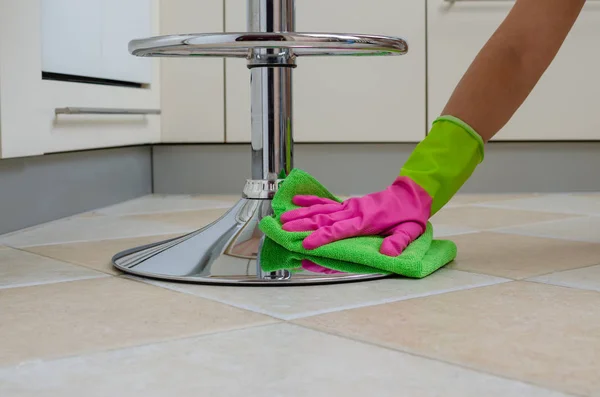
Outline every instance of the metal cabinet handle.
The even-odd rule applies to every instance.
[[[112,115],[161,115],[161,109],[133,109],[111,108],[96,108],[74,107],[66,107],[62,108],[55,108],[55,115],[64,114],[89,114]]]

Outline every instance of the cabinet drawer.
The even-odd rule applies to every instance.
[[[315,0],[304,0],[296,4],[296,31],[301,32],[323,32],[377,34],[399,36],[407,40],[409,47],[408,55],[396,57],[344,57],[298,58],[298,66],[294,71],[293,95],[294,99],[294,139],[298,142],[409,142],[420,141],[425,135],[425,6],[422,0],[406,0],[402,1],[380,0],[369,2],[354,0],[334,0],[326,2]],[[226,60],[226,92],[227,142],[248,142],[250,138],[250,76],[244,62],[237,60]],[[246,9],[233,0],[227,0],[226,28],[230,31],[246,31]]]
[[[596,47],[600,31],[600,2],[588,1],[581,15],[559,53],[534,90],[512,119],[494,139],[531,141],[554,140],[600,140],[600,122],[595,116],[600,90],[600,54],[592,49]],[[428,0],[428,90],[429,124],[439,115],[457,84],[479,51],[505,18],[514,3],[510,1],[457,1],[452,3],[441,0]]]
[[[44,147],[46,153],[96,148],[155,143],[160,142],[160,115],[152,114],[110,114],[111,109],[126,111],[132,109],[160,110],[160,97],[150,88],[132,88],[84,84],[54,81],[42,81],[42,90],[45,94],[43,122],[48,135]],[[57,108],[78,107],[97,110],[98,114],[54,114]]]
[[[129,39],[152,36],[152,0],[43,0],[41,4],[42,46],[42,70],[46,72],[147,84],[152,84],[152,67],[150,63],[141,58],[131,56],[127,50]]]
[[[19,2],[8,0],[0,0],[0,144],[2,158],[28,156],[56,152],[158,142],[160,138],[160,116],[54,116],[55,109],[65,107],[144,109],[160,109],[159,59],[142,59],[148,64],[152,74],[150,83],[138,88],[47,80],[42,79],[43,61],[42,18],[42,0]],[[158,8],[159,0],[151,0],[152,31],[157,34],[159,30]],[[127,52],[126,46],[122,51]]]

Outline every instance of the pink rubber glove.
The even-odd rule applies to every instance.
[[[302,260],[302,264],[301,265],[303,269],[314,273],[329,274],[342,274],[344,273],[333,269],[329,269],[319,265],[311,261],[304,259],[306,260]]]
[[[408,177],[398,177],[390,187],[383,191],[356,198],[352,198],[341,203],[315,196],[294,196],[293,204],[303,207],[283,214],[281,220],[284,230],[292,232],[314,231],[303,242],[303,247],[308,250],[312,250],[332,242],[352,237],[370,235],[386,236],[380,248],[381,254],[398,257],[407,246],[424,232],[430,215],[432,199],[427,192]]]

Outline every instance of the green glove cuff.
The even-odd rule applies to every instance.
[[[480,163],[483,162],[485,156],[484,151],[484,142],[482,137],[469,125],[460,119],[456,117],[449,115],[439,116],[435,121],[434,119],[433,126],[436,122],[443,121],[448,121],[453,123],[462,128],[472,136],[479,144],[481,159]]]
[[[435,214],[453,197],[472,174],[477,166],[484,160],[484,143],[482,138],[468,125],[458,118],[451,116],[442,116],[435,120],[428,135],[415,149],[400,172],[400,176],[407,176],[428,192],[432,199],[431,215]]]

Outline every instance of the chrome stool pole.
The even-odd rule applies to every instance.
[[[113,256],[113,265],[122,271],[144,277],[199,283],[229,285],[301,285],[378,279],[386,276],[375,273],[362,274],[312,270],[264,265],[260,254],[265,239],[258,226],[261,219],[272,214],[271,201],[280,184],[293,168],[292,75],[298,56],[368,55],[375,56],[405,54],[408,46],[404,40],[393,37],[368,35],[321,33],[295,33],[295,0],[247,0],[248,32],[242,33],[193,34],[165,36],[134,40],[129,45],[132,55],[169,57],[192,56],[247,58],[251,80],[251,121],[252,179],[246,182],[241,200],[222,217],[207,227],[177,238],[124,251]],[[286,258],[282,257],[280,262],[287,263]]]
[[[248,66],[251,74],[251,129],[252,161],[252,179],[274,181],[288,174],[293,166],[292,101],[292,71],[295,66],[295,58],[289,49],[281,48],[256,48],[249,52]],[[267,0],[248,0],[248,32],[294,32],[294,0],[271,1]]]

